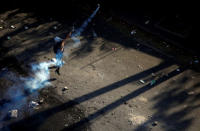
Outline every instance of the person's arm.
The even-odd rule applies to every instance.
[[[64,47],[67,39],[71,37],[71,32],[67,34],[66,38],[62,41],[61,46],[61,51],[64,51]]]

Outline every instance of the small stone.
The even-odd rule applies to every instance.
[[[150,85],[154,85],[156,82],[156,80],[152,80],[150,83]]]
[[[133,107],[130,103],[129,106],[130,108]]]
[[[43,98],[39,100],[39,104],[41,104],[45,101],[44,100]]]
[[[146,25],[149,24],[150,20],[148,20],[146,21],[145,22]]]
[[[144,80],[140,80],[139,79],[140,83],[144,84],[146,82]]]
[[[158,121],[154,121],[152,124],[152,126],[157,126],[158,125]]]
[[[123,103],[126,105],[129,103],[126,101]]]
[[[12,38],[9,36],[7,36],[7,39],[10,40]]]
[[[17,118],[18,116],[18,110],[16,109],[9,111],[11,119],[12,118]]]
[[[153,73],[151,73],[152,76],[157,76]]]
[[[188,95],[194,95],[196,93],[194,91],[190,91],[189,93],[188,91]]]
[[[112,17],[110,17],[105,21],[108,22],[112,20]]]
[[[68,90],[70,89],[66,86],[61,90],[64,91]]]
[[[27,26],[24,27],[25,31],[26,30],[30,28]]]
[[[179,68],[175,70],[179,72],[181,70]]]
[[[194,63],[197,63],[195,64],[199,63],[199,60],[195,60]]]
[[[13,25],[9,26],[13,29],[17,28]]]
[[[68,124],[63,125],[66,127],[68,127]]]
[[[56,30],[57,28],[57,26],[52,27]]]
[[[33,101],[31,101],[30,104],[30,106],[34,108],[35,107],[40,105],[36,102],[34,101]]]
[[[3,26],[0,26],[0,29],[3,29]]]
[[[136,34],[136,30],[132,30],[131,32],[131,36],[132,35]]]
[[[138,65],[138,68],[142,69],[144,68],[140,65]]]

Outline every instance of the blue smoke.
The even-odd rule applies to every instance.
[[[76,30],[75,33],[72,34],[72,37],[75,37],[80,36],[83,31],[84,31],[87,26],[90,21],[91,23],[92,18],[95,16],[98,11],[100,7],[99,3],[98,6],[96,9],[87,20],[84,21],[84,22],[79,29]]]
[[[15,85],[10,87],[5,95],[5,96],[9,96],[16,99],[13,100],[9,103],[4,105],[5,109],[0,112],[2,114],[4,114],[0,116],[0,122],[7,113],[7,111],[14,108],[15,109],[20,109],[24,107],[27,101],[26,96],[24,96],[24,89],[29,91],[29,93],[31,93],[47,86],[51,84],[49,81],[50,77],[50,73],[49,68],[50,67],[55,65],[60,67],[65,63],[62,61],[63,53],[60,51],[59,50],[55,57],[55,59],[51,61],[43,62],[36,64],[32,64],[31,67],[32,74],[28,77],[18,77],[16,76],[12,73],[10,73],[10,76],[8,75],[5,77],[9,80],[16,84],[13,84]],[[96,14],[100,7],[100,5],[98,5],[97,9],[93,12],[91,16],[85,21],[84,22],[81,27],[74,32],[71,37],[74,42],[74,47],[78,47],[80,44],[80,39],[78,38],[85,29],[86,28],[88,24]],[[57,42],[61,41],[63,40],[58,37],[57,36],[54,40]],[[20,104],[19,102],[18,100],[20,100]],[[0,125],[1,127],[1,123]]]

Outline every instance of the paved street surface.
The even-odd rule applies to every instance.
[[[73,21],[60,21],[60,19],[49,18],[41,18],[36,14],[18,9],[0,13],[0,43],[0,98],[1,102],[0,115],[5,115],[10,109],[18,108],[18,117],[15,119],[0,118],[0,130],[6,130],[9,128],[12,130],[81,130],[104,131],[119,131],[123,130],[128,131],[135,130],[142,131],[150,130],[155,131],[178,130],[199,131],[200,115],[200,102],[199,98],[200,94],[200,75],[198,71],[198,62],[194,60],[199,58],[193,56],[182,50],[180,50],[166,42],[155,40],[135,27],[130,27],[116,18],[110,19],[104,17],[101,13],[97,13],[94,19],[85,30],[80,38],[81,42],[81,46],[77,48],[73,47],[74,43],[73,40],[69,40],[65,48],[64,59],[65,63],[60,70],[60,76],[55,72],[55,68],[50,68],[51,85],[30,94],[24,96],[16,99],[15,104],[8,108],[4,109],[4,106],[12,100],[14,95],[21,87],[16,86],[20,77],[26,77],[31,75],[30,68],[30,63],[37,63],[51,60],[55,55],[53,51],[54,37],[59,35],[62,39],[72,29]],[[41,99],[45,101],[36,108],[30,107],[29,102]],[[90,15],[84,15],[79,21],[84,21]],[[81,23],[76,21],[75,28],[79,27]],[[135,29],[136,34],[130,35],[133,29]],[[67,87],[65,91],[62,88]],[[11,25],[15,26],[12,29]],[[85,14],[91,14],[91,12]]]

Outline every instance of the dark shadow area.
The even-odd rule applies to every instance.
[[[188,68],[185,68],[185,67],[180,69],[180,72],[178,72],[175,70],[169,73],[168,76],[164,76],[164,77],[158,79],[156,83],[152,85],[150,83],[145,86],[142,87],[123,97],[119,99],[105,107],[90,115],[86,118],[83,119],[78,122],[73,124],[74,125],[71,125],[67,128],[62,131],[67,130],[73,130],[82,125],[86,123],[96,119],[101,116],[105,114],[119,106],[125,102],[136,97],[137,96],[138,96],[154,87],[171,78],[186,70]]]
[[[151,74],[153,72],[157,72],[172,65],[174,63],[167,62],[165,63],[163,63],[157,66],[147,70],[143,72],[129,77],[120,81],[119,81],[107,86],[95,91],[77,98],[73,99],[73,100],[55,107],[46,110],[33,115],[26,118],[22,120],[15,123],[12,123],[9,127],[14,130],[18,128],[22,130],[26,130],[26,128],[25,126],[24,128],[20,125],[26,123],[26,125],[29,125],[29,123],[32,128],[32,126],[34,127],[33,131],[34,130],[41,125],[52,115],[63,110],[65,110],[68,108],[73,107],[83,102],[91,99],[100,95],[116,89],[121,87],[127,84],[138,80],[146,76]],[[147,86],[143,87],[134,92],[134,95],[138,95],[143,92],[153,87],[154,86]],[[30,123],[33,123],[31,122],[40,116],[44,116],[42,120],[35,122],[34,121],[34,126]],[[132,99],[129,97],[133,95],[131,94],[130,94],[122,100],[120,100],[120,103],[126,99]],[[162,78],[162,81],[160,80],[162,82],[165,80],[169,79],[168,77],[166,78]],[[115,106],[111,105],[112,108],[115,108]],[[176,74],[175,70],[172,74]],[[110,106],[107,108],[110,109]],[[159,83],[159,82],[160,81],[156,82]],[[171,76],[170,74],[169,76]],[[118,101],[117,103],[119,103]],[[102,112],[101,110],[100,112]]]
[[[185,88],[187,83],[191,79],[189,76],[185,76],[185,77],[178,79],[177,80],[170,83],[165,87],[163,88],[167,89],[163,92],[153,97],[152,101],[154,101],[157,103],[151,107],[156,110],[156,111],[149,120],[148,120],[143,124],[142,124],[136,128],[136,131],[144,130],[148,130],[154,126],[159,126],[165,131],[172,130],[170,131],[181,130],[189,130],[188,128],[193,124],[193,120],[195,120],[196,119],[188,115],[192,113],[193,113],[197,110],[199,110],[200,106],[199,102],[198,102],[200,95],[199,93],[189,94],[194,92],[199,88],[200,84],[198,83],[194,84],[189,87]],[[198,127],[193,126],[195,127],[191,128],[194,130],[198,130]],[[159,122],[155,125],[153,125],[154,121],[155,121]],[[172,113],[171,110],[176,110]]]

